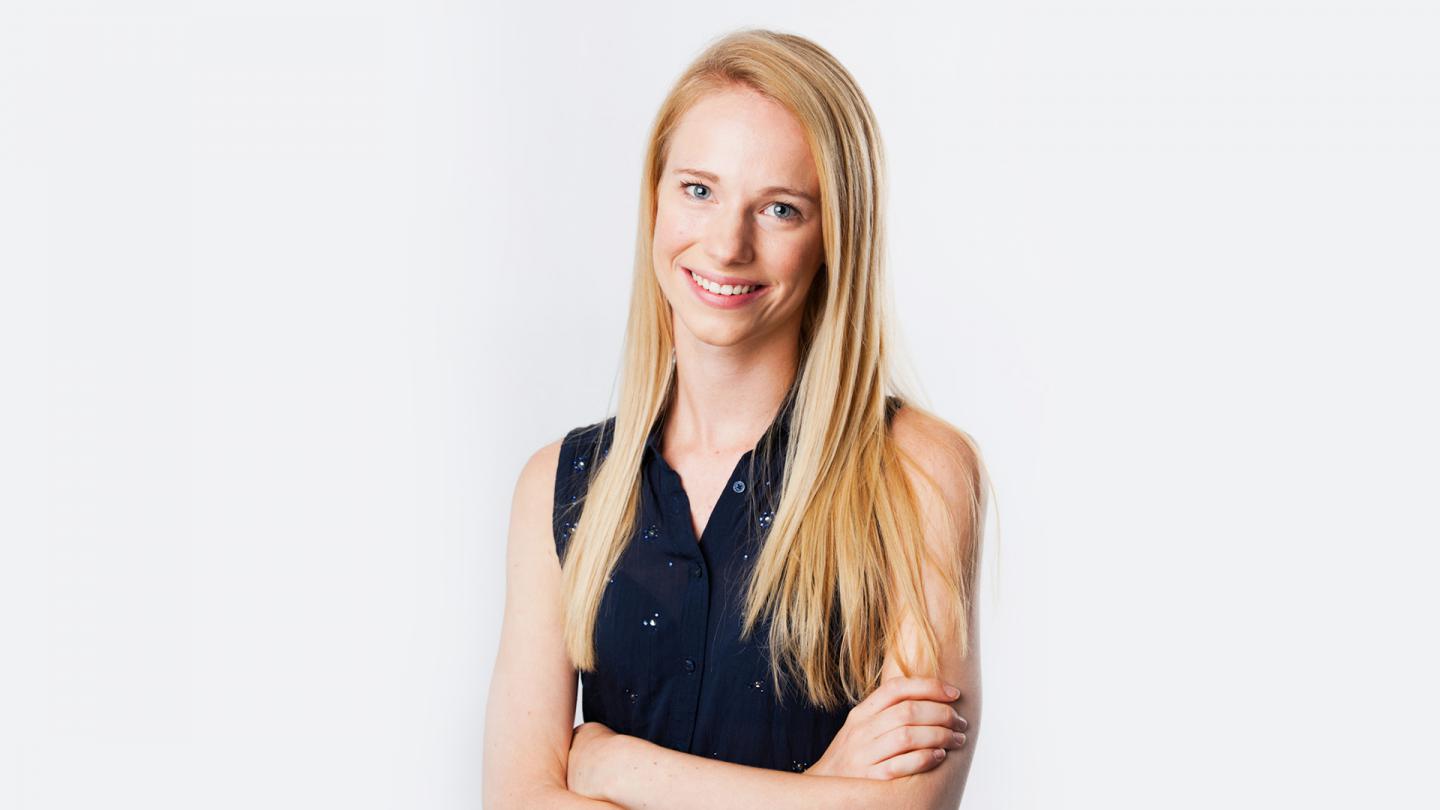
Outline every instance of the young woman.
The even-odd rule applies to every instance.
[[[520,476],[513,500],[504,627],[488,705],[484,774],[486,807],[951,808],[959,805],[979,728],[981,699],[975,598],[987,483],[979,452],[966,434],[897,393],[892,375],[883,256],[883,155],[874,116],[852,77],[827,51],[799,36],[747,29],[716,40],[681,77],[661,106],[649,139],[641,192],[640,228],[617,414],[573,431],[532,455]],[[572,730],[578,670],[585,723]]]

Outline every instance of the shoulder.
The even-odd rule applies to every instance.
[[[916,495],[924,502],[939,498],[952,509],[969,508],[983,499],[983,470],[978,445],[969,434],[930,412],[908,404],[899,406],[890,421],[890,432],[911,476],[918,484]]]
[[[547,515],[557,556],[562,559],[570,536],[577,522],[581,503],[588,489],[590,475],[607,452],[612,438],[615,420],[613,416],[608,419],[570,429],[561,439],[549,443],[531,456],[522,475],[522,486],[534,494],[527,508],[538,516]]]
[[[571,429],[560,441],[557,455],[549,466],[553,479],[557,504],[563,501],[568,502],[578,498],[587,487],[590,475],[605,456],[613,439],[613,433],[616,419],[612,416],[604,420]]]
[[[530,516],[537,519],[549,512],[553,493],[553,482],[566,439],[562,438],[549,442],[531,454],[522,467],[515,486],[511,513],[517,516]]]
[[[570,481],[577,477],[573,474],[587,469],[597,449],[603,451],[599,440],[602,434],[609,434],[607,427],[613,427],[613,417],[607,420],[573,428],[562,437],[549,442],[532,453],[525,462],[515,487],[514,506],[542,517],[549,512],[555,496]]]
[[[561,443],[562,462],[581,461],[576,466],[578,471],[583,471],[599,460],[608,449],[613,439],[616,417],[612,416],[604,420],[575,428],[567,432]]]
[[[971,569],[978,553],[987,509],[985,494],[987,485],[985,468],[977,445],[969,434],[932,413],[906,404],[891,419],[890,430],[920,518],[925,527],[923,537],[930,552],[943,567],[957,572]]]

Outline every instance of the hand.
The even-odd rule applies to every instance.
[[[872,693],[850,710],[845,723],[819,760],[805,774],[867,778],[886,780],[930,770],[943,761],[944,755],[937,757],[935,752],[958,748],[964,744],[964,735],[954,736],[968,727],[968,722],[949,705],[960,697],[952,698],[944,691],[946,684],[938,678],[897,677],[886,680]]]
[[[608,800],[605,794],[609,772],[605,766],[603,756],[608,746],[618,735],[600,722],[585,722],[573,729],[570,750],[567,762],[567,787],[571,791],[591,799]]]

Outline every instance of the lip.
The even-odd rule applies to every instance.
[[[684,279],[685,284],[690,288],[701,302],[718,309],[733,309],[745,306],[770,290],[770,285],[764,285],[743,295],[723,295],[712,293],[700,287],[691,276],[691,269],[677,265]],[[716,276],[700,273],[702,277],[724,284],[738,284],[742,286],[751,282],[731,277]]]
[[[681,269],[687,273],[694,272],[706,279],[720,285],[742,286],[759,284],[758,282],[741,278],[725,276],[707,272],[696,271],[682,265]]]

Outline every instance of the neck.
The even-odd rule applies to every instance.
[[[680,453],[707,455],[732,454],[752,449],[775,418],[797,372],[799,354],[798,325],[764,339],[731,346],[716,346],[701,342],[676,323],[676,392],[663,431],[663,448]]]

